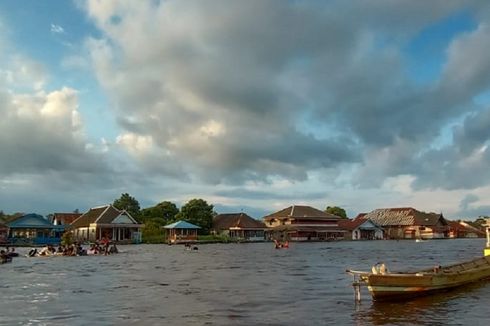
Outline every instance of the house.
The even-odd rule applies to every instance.
[[[485,237],[485,231],[479,229],[465,222],[461,221],[448,221],[449,231],[449,237],[452,238],[472,238]]]
[[[71,223],[70,228],[75,240],[82,241],[98,241],[104,238],[109,238],[113,241],[121,243],[141,243],[141,230],[143,225],[138,223],[127,211],[118,209],[111,205],[105,205],[92,208]]]
[[[348,232],[345,233],[346,239],[351,240],[367,240],[384,239],[384,230],[374,222],[362,216],[356,218],[352,220],[348,219],[343,219],[339,220],[339,226]]]
[[[72,223],[82,215],[81,213],[54,213],[51,217],[51,222],[55,225],[69,225]]]
[[[401,208],[391,208],[377,209],[363,216],[381,227],[385,230],[385,238],[394,239],[424,239],[447,238],[449,234],[449,227],[447,222],[444,218],[442,214],[422,212],[410,207],[405,207]]]
[[[6,225],[1,222],[0,223],[0,244],[4,244],[7,243],[8,229],[7,225]]]
[[[260,241],[265,239],[265,232],[266,227],[264,223],[255,219],[244,213],[233,213],[231,214],[219,214],[213,218],[213,222],[212,233],[220,235],[225,235],[235,240]]]
[[[54,225],[42,216],[38,214],[30,214],[20,215],[12,218],[7,221],[6,225],[8,229],[8,234],[7,238],[9,243],[14,244],[32,245],[51,244],[59,244],[61,240],[61,236],[65,230],[64,226]]]
[[[337,239],[343,239],[345,231],[339,227],[338,222],[341,218],[309,206],[293,205],[264,217],[264,222],[268,228],[267,231],[269,238],[280,238],[281,240],[304,241],[321,241]]]
[[[188,242],[197,241],[198,237],[197,231],[201,228],[200,227],[185,221],[181,220],[170,224],[163,227],[165,229],[167,242],[170,244]]]

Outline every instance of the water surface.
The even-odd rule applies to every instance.
[[[289,249],[275,250],[271,243],[201,245],[197,252],[185,251],[182,246],[153,245],[123,246],[121,254],[110,256],[34,258],[17,258],[13,263],[0,266],[0,325],[160,325],[168,323],[176,325],[406,325],[487,325],[490,302],[490,283],[481,282],[458,290],[400,303],[373,303],[367,291],[363,291],[361,304],[354,303],[350,277],[345,272],[346,268],[365,270],[378,261],[384,261],[391,270],[407,270],[459,262],[481,256],[484,239],[459,239],[455,240],[437,240],[418,243],[411,241],[332,242],[328,243],[292,243]]]

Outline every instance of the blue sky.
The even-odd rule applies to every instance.
[[[168,199],[180,205],[197,196],[215,205],[219,212],[245,211],[256,218],[296,203],[322,208],[337,205],[346,208],[349,216],[383,207],[411,206],[421,210],[440,212],[451,218],[472,218],[490,214],[490,179],[488,142],[490,138],[490,61],[486,52],[490,43],[490,9],[486,1],[360,1],[217,1],[80,1],[0,1],[0,115],[0,211],[43,213],[79,210],[111,202],[125,191],[137,198],[144,208]]]

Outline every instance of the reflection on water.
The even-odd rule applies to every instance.
[[[421,297],[405,302],[397,302],[393,303],[385,302],[373,302],[368,309],[359,311],[354,318],[362,324],[383,325],[399,325],[403,324],[418,325],[425,325],[430,321],[430,325],[469,324],[468,320],[466,324],[462,318],[466,313],[467,308],[461,305],[461,300],[467,305],[476,306],[483,311],[487,309],[484,304],[477,304],[481,294],[483,295],[484,288],[489,283],[485,281],[429,296]],[[478,324],[484,320],[475,319],[472,324]],[[457,319],[455,315],[459,311],[462,316]]]
[[[326,243],[293,243],[290,249],[275,250],[270,243],[252,244],[227,244],[201,245],[198,252],[186,251],[181,246],[147,245],[121,247],[123,254],[105,257],[19,258],[12,263],[0,266],[0,325],[24,324],[37,325],[124,325],[128,324],[159,325],[166,323],[181,325],[313,325],[319,324],[358,325],[456,325],[463,324],[482,325],[487,323],[487,308],[490,304],[490,285],[479,283],[463,289],[417,299],[403,303],[373,303],[367,292],[363,292],[363,301],[359,306],[354,303],[350,277],[345,272],[346,268],[367,270],[374,262],[383,261],[393,270],[413,269],[467,260],[481,254],[483,240],[446,240],[418,243],[407,241],[344,242]]]

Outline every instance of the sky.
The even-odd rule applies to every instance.
[[[167,200],[180,206],[193,198],[204,198],[220,213],[246,212],[257,219],[293,204],[317,207],[340,206],[352,217],[378,208],[410,207],[429,212],[440,212],[450,219],[471,219],[490,214],[490,31],[490,5],[489,1],[337,0],[158,1],[74,0],[8,0],[0,2],[0,209],[6,213],[33,212],[44,214],[81,210],[109,203],[128,192],[145,208]]]

